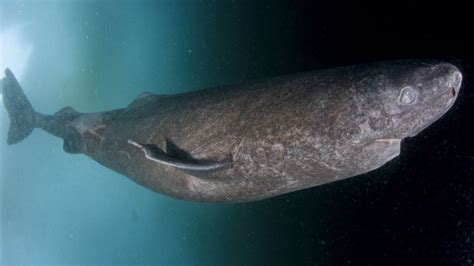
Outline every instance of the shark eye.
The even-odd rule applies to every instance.
[[[417,95],[417,91],[411,87],[408,86],[401,89],[398,101],[400,105],[409,105],[413,104],[416,100]]]

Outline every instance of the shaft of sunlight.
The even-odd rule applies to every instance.
[[[0,32],[0,79],[4,77],[4,72],[5,68],[10,68],[17,78],[19,80],[20,80],[26,69],[28,61],[34,47],[30,44],[28,44],[22,39],[21,32],[21,26],[17,25],[13,25],[6,28]],[[3,102],[2,95],[0,92],[0,104],[4,103]]]

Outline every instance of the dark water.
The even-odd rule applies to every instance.
[[[212,86],[330,66],[400,58],[431,58],[448,60],[462,68],[465,82],[456,104],[446,116],[416,137],[403,142],[401,156],[377,171],[351,179],[254,203],[221,205],[191,203],[173,199],[151,192],[81,155],[65,154],[62,149],[62,141],[38,130],[20,144],[9,146],[0,140],[1,162],[0,263],[146,263],[192,265],[258,264],[287,265],[305,264],[310,265],[472,265],[474,261],[474,96],[472,84],[474,42],[468,26],[467,7],[453,1],[440,5],[418,1],[390,5],[369,3],[265,1],[0,1],[1,67],[8,66],[18,75],[25,91],[35,108],[42,113],[53,113],[68,104],[83,112],[101,111],[125,106],[142,91],[158,93],[182,92]],[[8,126],[7,114],[2,106],[0,113],[1,140],[5,140]]]

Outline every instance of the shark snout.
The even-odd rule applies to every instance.
[[[441,67],[445,73],[446,73],[444,77],[446,82],[445,85],[448,91],[444,93],[449,93],[452,97],[453,99],[457,97],[458,94],[461,87],[463,77],[461,71],[455,66],[452,64],[446,63],[441,65]]]
[[[450,84],[451,92],[454,99],[458,94],[461,87],[462,81],[462,75],[460,71],[457,68],[451,72],[450,82],[449,80]]]

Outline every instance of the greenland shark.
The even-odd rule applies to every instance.
[[[378,168],[399,155],[401,142],[405,138],[414,136],[437,120],[450,109],[458,96],[462,81],[462,74],[454,65],[444,62],[425,60],[399,60],[333,68],[249,82],[243,84],[170,95],[141,94],[125,108],[95,113],[81,113],[68,106],[50,116],[35,111],[12,72],[7,69],[1,82],[5,107],[9,114],[10,122],[7,144],[15,144],[26,138],[37,127],[64,140],[63,149],[69,153],[87,155],[104,166],[130,178],[137,183],[156,192],[180,199],[204,202],[242,202],[259,200],[359,175]]]

